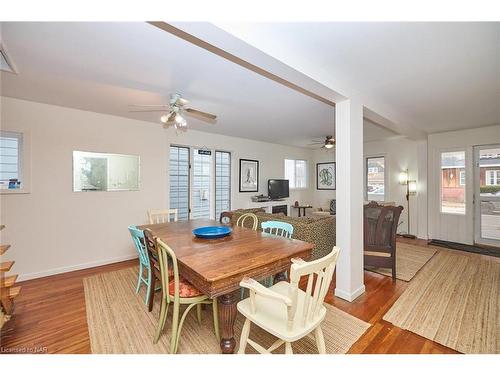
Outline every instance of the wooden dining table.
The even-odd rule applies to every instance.
[[[314,245],[303,241],[285,238],[240,227],[233,227],[232,233],[228,236],[216,239],[201,239],[194,236],[192,230],[198,227],[220,225],[216,220],[197,219],[193,220],[138,226],[142,230],[146,228],[151,230],[153,234],[171,247],[176,254],[180,274],[202,292],[211,298],[218,298],[219,304],[219,318],[221,325],[221,340],[220,345],[222,353],[226,354],[233,353],[236,345],[234,337],[234,324],[236,317],[236,305],[240,293],[234,293],[240,288],[239,283],[245,276],[261,280],[274,274],[274,282],[286,280],[285,272],[290,268],[292,258],[297,257],[307,260],[310,256]]]

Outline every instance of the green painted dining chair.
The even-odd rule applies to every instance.
[[[179,275],[178,265],[176,256],[174,252],[169,246],[159,239],[157,239],[158,260],[160,265],[162,289],[160,316],[153,343],[157,343],[164,328],[167,318],[169,305],[173,303],[172,329],[170,347],[170,353],[173,354],[177,353],[181,330],[186,317],[190,310],[195,306],[197,307],[197,319],[201,323],[201,304],[212,305],[214,330],[217,341],[220,341],[218,318],[218,306],[216,298],[212,299],[205,295],[186,280]],[[179,313],[180,305],[187,305],[187,306],[179,321]]]
[[[148,304],[151,292],[152,278],[153,277],[152,273],[150,260],[148,254],[145,243],[144,235],[143,231],[138,229],[134,226],[129,226],[128,229],[131,235],[136,249],[138,253],[139,259],[139,266],[138,279],[136,289],[136,294],[138,293],[142,284],[146,285],[146,292],[145,303]]]

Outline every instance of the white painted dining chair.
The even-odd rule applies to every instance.
[[[176,222],[178,221],[178,209],[168,209],[156,210],[150,209],[152,210],[148,210],[149,224],[157,224],[166,223],[171,221],[171,216],[173,216],[173,221]]]
[[[285,354],[293,354],[291,343],[292,343],[308,335],[314,331],[315,340],[320,354],[326,354],[326,349],[321,324],[326,315],[326,308],[323,303],[331,282],[340,249],[336,247],[325,257],[309,262],[296,258],[292,259],[292,264],[290,272],[290,283],[282,281],[268,288],[253,279],[244,278],[239,285],[249,289],[250,297],[237,303],[237,310],[246,318],[240,338],[239,354],[244,354],[248,343],[261,354],[269,354],[285,343]],[[278,338],[271,346],[267,349],[249,338],[251,322]],[[299,282],[302,276],[308,276],[306,291],[299,289]]]

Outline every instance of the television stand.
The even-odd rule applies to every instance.
[[[291,209],[289,207],[294,203],[289,199],[281,199],[279,200],[272,200],[261,202],[254,202],[250,201],[247,203],[245,208],[249,209],[252,208],[261,208],[265,210],[265,212],[269,213],[273,213],[273,207],[275,206],[279,206],[286,205],[287,207],[287,211],[288,211],[287,215],[290,214]]]

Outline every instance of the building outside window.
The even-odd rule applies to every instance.
[[[385,159],[382,155],[381,157],[370,157],[366,158],[366,181],[365,196],[367,200],[372,201],[385,201]]]

